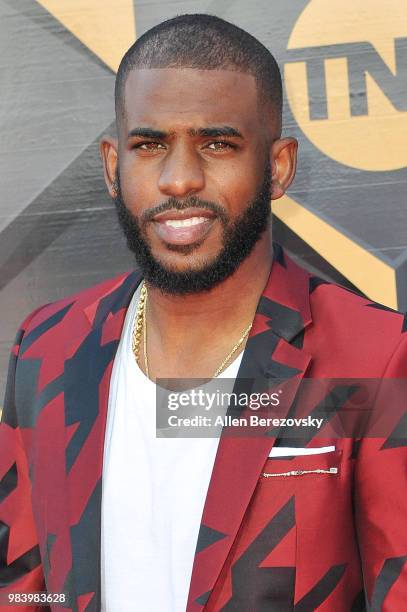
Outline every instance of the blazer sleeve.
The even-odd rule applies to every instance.
[[[383,379],[375,404],[375,411],[389,411],[383,421],[383,437],[364,438],[360,443],[357,455],[355,470],[355,507],[357,531],[361,557],[366,603],[366,608],[372,612],[392,612],[405,609],[407,600],[407,438],[403,437],[402,428],[406,429],[407,383],[407,333],[405,333],[398,345],[383,375]],[[381,435],[381,431],[376,429],[373,435]]]
[[[20,347],[27,326],[39,309],[36,309],[22,324],[18,331],[10,358],[4,403],[0,426],[0,605],[7,605],[9,593],[31,593],[45,590],[45,584],[31,501],[31,485],[28,461],[23,441],[24,431],[19,427],[15,396],[16,369],[18,364]],[[4,609],[22,612],[37,609],[32,605],[23,605],[15,606],[11,605]],[[37,608],[43,610],[48,608]]]

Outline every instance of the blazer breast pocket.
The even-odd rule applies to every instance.
[[[311,480],[336,479],[340,476],[341,468],[342,449],[317,454],[276,457],[269,457],[263,467],[260,477],[260,481],[267,481],[271,483],[277,480],[285,480],[291,484],[293,484],[297,481],[305,484]]]

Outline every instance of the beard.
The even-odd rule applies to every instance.
[[[171,197],[161,204],[147,211],[139,218],[133,215],[125,205],[120,186],[120,176],[116,174],[116,196],[114,200],[119,224],[125,236],[129,250],[134,254],[137,264],[148,283],[165,293],[176,295],[186,295],[210,290],[233,274],[239,266],[248,256],[263,234],[268,228],[271,215],[271,172],[268,163],[264,171],[262,184],[253,200],[249,202],[243,213],[232,221],[224,208],[213,202],[203,200],[194,195],[182,200]],[[205,208],[216,214],[223,227],[222,244],[220,251],[211,261],[204,262],[200,267],[179,271],[171,269],[153,255],[145,231],[146,224],[157,214],[171,209],[182,210],[188,208]],[[199,242],[189,245],[166,245],[168,249],[187,255],[199,247]]]

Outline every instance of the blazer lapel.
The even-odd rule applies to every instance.
[[[290,408],[299,384],[311,360],[311,356],[301,348],[304,329],[311,321],[309,302],[309,275],[285,256],[279,245],[274,245],[274,259],[268,282],[259,301],[250,336],[246,346],[234,388],[235,393],[244,392],[248,379],[264,382],[279,379],[290,379],[287,389],[283,394],[285,399],[279,407],[278,417],[284,417]],[[262,468],[279,432],[266,432],[258,437],[233,437],[225,434],[223,429],[204,508],[192,573],[187,612],[201,611],[207,602],[236,536],[257,483]],[[263,390],[270,387],[269,383]]]
[[[89,612],[100,611],[101,551],[101,511],[103,452],[111,373],[127,310],[132,296],[141,279],[141,273],[134,272],[120,278],[101,295],[97,295],[96,299],[87,303],[81,311],[88,318],[88,329],[71,339],[65,349],[64,392],[65,428],[66,449],[65,453],[67,504],[69,511],[69,538],[72,562],[70,571],[66,575],[63,591],[70,595],[71,610],[85,610]]]

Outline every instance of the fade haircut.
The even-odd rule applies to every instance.
[[[282,96],[282,86],[280,70],[275,59],[268,49],[254,37],[242,29],[218,17],[206,14],[185,14],[165,21],[147,31],[130,47],[122,59],[117,74],[115,88],[116,125],[119,134],[119,123],[125,115],[124,94],[126,79],[130,71],[137,68],[192,68],[208,70],[223,69],[236,71],[250,74],[255,78],[260,105],[265,104],[271,109],[277,130],[281,130]]]

